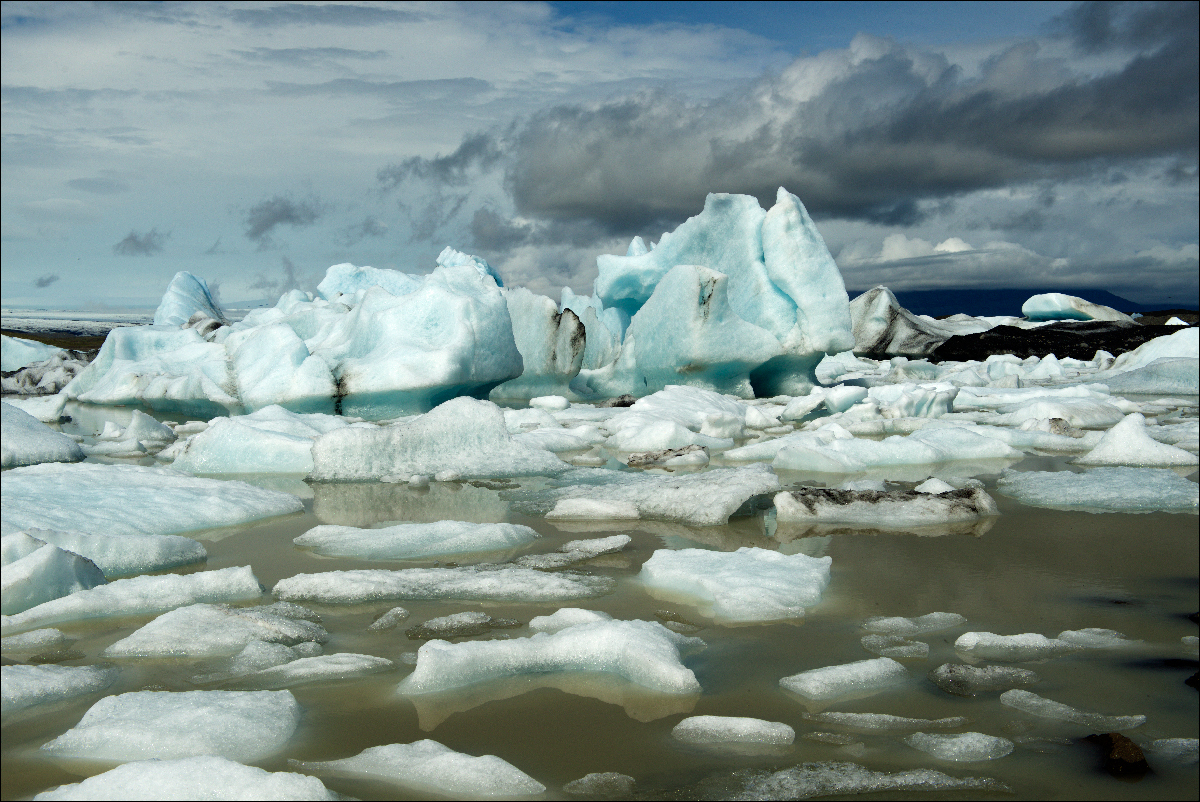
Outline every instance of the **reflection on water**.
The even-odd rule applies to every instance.
[[[498,491],[465,483],[435,483],[425,491],[398,484],[314,484],[305,514],[199,535],[209,552],[208,570],[249,563],[266,587],[297,573],[417,564],[318,557],[295,548],[291,540],[321,522],[366,527],[394,521],[510,521],[534,527],[542,536],[522,553],[552,552],[570,540],[621,532],[633,538],[627,550],[573,567],[619,580],[613,594],[577,603],[623,619],[696,620],[692,607],[656,600],[635,578],[642,564],[659,547],[733,550],[746,545],[833,558],[830,585],[801,623],[728,627],[701,620],[696,634],[708,647],[683,659],[704,690],[697,698],[654,695],[611,675],[576,672],[515,677],[436,695],[401,696],[396,687],[412,670],[401,656],[415,648],[403,630],[433,618],[472,609],[521,622],[523,627],[480,635],[477,639],[529,636],[530,618],[551,613],[560,605],[413,600],[356,605],[313,605],[331,636],[324,653],[350,652],[384,657],[398,664],[394,671],[361,679],[292,687],[306,715],[285,752],[259,764],[272,771],[289,770],[288,759],[316,761],[347,757],[372,746],[433,738],[462,753],[498,755],[548,786],[550,798],[561,798],[562,785],[592,772],[620,772],[636,778],[640,795],[683,798],[704,789],[739,790],[736,772],[747,768],[776,770],[811,761],[853,761],[877,772],[931,767],[955,777],[991,776],[1011,786],[1016,798],[1194,799],[1198,789],[1196,768],[1150,757],[1153,773],[1135,784],[1107,776],[1080,726],[1040,719],[999,704],[997,692],[962,698],[940,690],[926,675],[940,664],[961,661],[952,644],[965,631],[1056,634],[1067,629],[1108,628],[1145,643],[1137,649],[1088,649],[1031,666],[1042,679],[1029,690],[1072,707],[1113,715],[1145,714],[1148,723],[1125,733],[1142,745],[1164,738],[1196,738],[1200,727],[1198,693],[1183,681],[1196,672],[1196,659],[1180,642],[1198,629],[1187,617],[1199,606],[1196,517],[1188,515],[1100,515],[1028,508],[997,495],[1002,515],[960,529],[902,532],[847,527],[783,528],[761,512],[734,518],[728,526],[701,528],[663,522],[549,522],[514,512]],[[913,639],[929,643],[929,659],[904,659],[908,680],[866,698],[835,700],[825,710],[936,719],[964,715],[967,730],[1008,738],[1018,745],[1009,756],[982,764],[943,763],[905,744],[897,732],[856,733],[851,741],[823,735],[830,726],[807,718],[809,704],[781,689],[779,679],[813,668],[873,658],[861,644],[863,620],[876,616],[917,616],[936,611],[959,613],[968,619],[961,627]],[[77,723],[95,696],[4,722],[2,796],[21,799],[94,770],[43,760],[37,748]],[[748,716],[786,723],[797,731],[796,744],[766,755],[690,747],[672,739],[670,730],[686,715]],[[127,662],[108,694],[147,689],[193,690],[204,663],[184,660]],[[66,665],[97,664],[101,651],[148,619],[81,622],[63,629],[75,642],[55,659]],[[366,798],[421,797],[391,785],[325,777],[336,792]],[[412,613],[403,626],[387,631],[367,631],[376,616],[399,603]],[[274,479],[276,489],[301,489],[288,479]],[[11,655],[8,659],[31,663],[39,656]]]

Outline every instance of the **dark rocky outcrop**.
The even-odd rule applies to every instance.
[[[936,348],[929,357],[933,361],[954,361],[983,360],[992,355],[1012,354],[1022,359],[1031,356],[1043,357],[1052,353],[1059,358],[1092,359],[1096,351],[1101,350],[1117,355],[1133,349],[1152,339],[1173,334],[1180,330],[1178,326],[1150,325],[1095,321],[1069,322],[1064,321],[1030,329],[1024,329],[1010,326],[999,326],[977,334],[954,336]]]

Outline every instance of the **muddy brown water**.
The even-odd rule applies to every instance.
[[[729,526],[700,528],[644,521],[627,527],[556,525],[514,513],[496,490],[451,482],[419,491],[395,484],[305,485],[297,480],[255,480],[308,495],[304,514],[199,534],[209,553],[208,563],[183,572],[250,564],[265,587],[296,573],[353,568],[433,565],[433,561],[384,563],[317,557],[295,548],[291,540],[320,522],[368,526],[399,520],[509,520],[531,526],[543,536],[524,553],[554,550],[568,540],[624,532],[634,538],[629,550],[582,565],[581,570],[618,579],[614,593],[577,604],[622,618],[652,619],[661,610],[697,623],[706,648],[684,659],[704,690],[698,697],[663,699],[596,675],[531,678],[475,688],[418,706],[395,690],[411,669],[401,656],[420,647],[404,629],[433,617],[474,609],[523,622],[566,605],[403,601],[347,606],[315,605],[332,637],[324,653],[359,652],[395,660],[396,670],[360,680],[292,687],[306,714],[284,753],[257,765],[272,771],[289,770],[288,760],[329,760],[351,756],[370,746],[432,738],[461,753],[498,755],[546,785],[548,798],[563,798],[562,785],[592,772],[619,772],[636,778],[639,797],[688,798],[699,789],[718,796],[739,790],[730,774],[741,769],[780,769],[811,761],[851,761],[880,772],[931,767],[954,777],[987,776],[1005,782],[1013,792],[946,792],[944,798],[1093,799],[1196,799],[1199,786],[1196,767],[1151,760],[1152,772],[1136,783],[1105,774],[1098,752],[1078,740],[1090,730],[1021,713],[998,703],[998,692],[962,699],[939,690],[925,675],[944,662],[962,662],[951,645],[964,630],[1055,635],[1064,629],[1113,628],[1144,644],[1117,650],[1088,650],[1044,662],[1016,664],[1042,676],[1033,692],[1085,710],[1118,715],[1145,714],[1148,723],[1126,733],[1140,743],[1171,737],[1198,737],[1198,692],[1183,682],[1196,671],[1196,657],[1184,650],[1180,638],[1198,633],[1188,615],[1197,611],[1200,553],[1195,515],[1095,514],[1034,509],[996,495],[1002,513],[991,526],[940,536],[846,530],[802,538],[773,525],[769,512],[735,518]],[[862,620],[875,615],[915,616],[935,611],[959,612],[968,624],[919,639],[930,643],[928,660],[903,660],[911,675],[906,685],[865,698],[834,703],[823,709],[931,718],[966,716],[966,729],[1018,740],[1015,752],[998,760],[968,764],[943,762],[904,744],[901,733],[855,734],[804,718],[810,709],[780,688],[778,679],[807,669],[871,658],[860,644]],[[821,601],[798,623],[717,627],[689,606],[655,599],[635,580],[641,564],[658,548],[734,549],[749,545],[832,557],[832,579]],[[37,748],[75,724],[97,697],[90,697],[5,724],[0,792],[4,799],[20,799],[106,768],[64,764],[43,758]],[[758,753],[686,746],[671,739],[671,728],[687,715],[749,716],[788,723],[798,734],[793,747]],[[111,694],[144,689],[192,690],[197,663],[127,662]],[[63,664],[91,665],[103,649],[149,619],[63,626],[83,656]],[[363,799],[430,798],[386,783],[322,777],[329,789]],[[398,603],[413,613],[398,629],[366,633],[374,617]],[[802,737],[820,730],[855,735],[851,746],[812,742]],[[524,627],[481,635],[477,639],[529,635]]]

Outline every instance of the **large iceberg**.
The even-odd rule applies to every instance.
[[[489,395],[494,399],[525,400],[541,396],[568,394],[570,384],[578,374],[584,359],[586,336],[585,326],[574,311],[565,308],[560,311],[552,300],[523,288],[504,290],[516,345],[523,362],[523,374],[494,388]]]
[[[1092,303],[1081,298],[1060,293],[1045,293],[1032,296],[1023,303],[1021,311],[1029,320],[1040,321],[1063,320],[1134,322],[1131,317],[1112,308]]]

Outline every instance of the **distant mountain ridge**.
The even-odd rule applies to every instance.
[[[1200,309],[1198,304],[1173,301],[1149,305],[1136,303],[1107,291],[1088,288],[998,288],[994,289],[893,291],[899,303],[913,313],[939,317],[960,313],[978,316],[1021,315],[1021,305],[1032,295],[1055,292],[1081,297],[1090,302],[1110,307],[1127,314],[1142,313],[1169,307],[1188,309]],[[849,295],[853,299],[863,291],[850,291]]]

